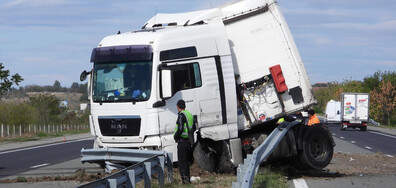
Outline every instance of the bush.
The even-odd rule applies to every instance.
[[[9,125],[21,125],[36,124],[38,121],[38,111],[32,106],[26,103],[14,104],[16,103],[1,103],[0,106],[0,124]]]

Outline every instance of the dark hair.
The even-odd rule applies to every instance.
[[[185,106],[185,101],[184,100],[180,100],[177,102],[177,106],[181,109],[185,109],[186,105]]]
[[[311,110],[308,110],[308,114],[313,115],[315,114],[315,111],[313,109],[309,109]]]

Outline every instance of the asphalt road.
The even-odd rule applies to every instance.
[[[0,178],[19,174],[30,170],[48,166],[70,160],[78,158],[81,156],[80,152],[82,148],[92,148],[93,142],[92,138],[86,139],[70,141],[30,147],[13,150],[5,151],[0,151]]]
[[[396,156],[396,136],[389,134],[368,129],[367,131],[361,131],[358,129],[348,128],[346,131],[340,130],[340,124],[329,124],[328,126],[334,137],[338,138],[351,143],[361,148],[363,148],[375,153],[383,153],[381,154]]]

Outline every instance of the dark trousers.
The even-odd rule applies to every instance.
[[[183,184],[186,183],[190,183],[190,176],[189,161],[191,150],[191,146],[188,140],[180,140],[177,147],[178,149],[178,159],[179,169]]]

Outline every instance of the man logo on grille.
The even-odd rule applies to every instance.
[[[125,123],[112,123],[111,125],[111,129],[116,129],[116,133],[119,134],[121,134],[123,129],[127,130],[125,129],[127,129],[127,124]]]

